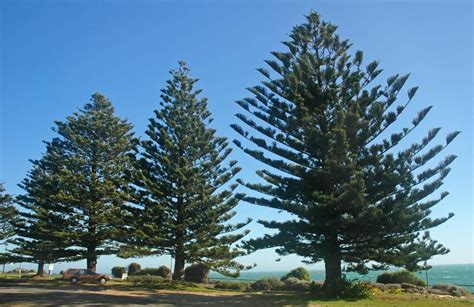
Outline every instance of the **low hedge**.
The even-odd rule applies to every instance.
[[[133,276],[159,276],[165,279],[171,279],[171,271],[168,267],[164,266],[160,266],[159,268],[145,268],[134,273]]]
[[[424,287],[426,286],[426,282],[417,276],[413,273],[405,270],[401,271],[393,272],[387,272],[382,274],[377,277],[377,283],[389,284],[400,283],[398,284],[405,283],[406,283]]]
[[[223,281],[217,281],[214,286],[215,289],[233,290],[238,291],[250,291],[251,287],[251,284],[247,282],[241,282]]]
[[[285,279],[283,283],[280,287],[281,290],[288,291],[308,292],[310,291],[312,286],[312,282],[301,280],[294,277],[290,277]]]
[[[255,291],[274,290],[281,290],[283,284],[279,279],[275,278],[266,278],[258,280],[251,284],[251,289]]]
[[[166,281],[165,279],[159,276],[139,276],[133,275],[135,276],[131,276],[127,277],[127,281],[128,281],[135,285],[154,285],[158,284],[163,283]]]

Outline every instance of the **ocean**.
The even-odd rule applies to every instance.
[[[454,265],[434,265],[428,272],[428,281],[429,285],[440,284],[450,284],[461,285],[472,293],[474,293],[474,264],[456,264]],[[217,280],[232,280],[251,281],[266,278],[274,277],[279,278],[289,272],[287,271],[251,271],[253,270],[241,272],[240,277],[235,279],[226,277],[217,273],[211,272],[209,278]],[[362,275],[355,273],[346,273],[346,277],[350,279],[366,280],[367,281],[375,282],[378,275],[386,271],[372,271],[366,275]],[[324,280],[325,275],[324,270],[312,270],[310,272],[313,280]],[[425,271],[415,273],[424,280],[426,280]],[[395,271],[399,269],[394,268],[388,271]]]

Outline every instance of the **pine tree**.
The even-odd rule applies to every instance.
[[[23,234],[25,238],[25,245],[30,246],[33,238],[35,244],[31,249],[32,255],[38,252],[37,246],[43,251],[47,245],[50,251],[57,249],[61,252],[73,249],[78,259],[87,259],[87,268],[95,271],[98,257],[117,252],[117,242],[123,222],[123,207],[130,197],[128,189],[129,183],[127,174],[132,169],[132,155],[136,144],[131,131],[132,125],[125,120],[119,119],[114,113],[114,109],[110,101],[100,94],[96,93],[83,109],[67,118],[65,122],[56,122],[57,127],[53,129],[59,136],[47,143],[48,151],[43,160],[34,163],[34,168],[23,184],[26,193],[21,204],[28,211],[32,211],[32,216],[25,215],[28,219],[41,220],[41,224],[32,222],[29,227],[43,228],[39,233],[51,233],[50,237],[36,237],[35,232],[27,228]]]
[[[9,238],[14,235],[14,227],[12,222],[17,216],[17,211],[13,205],[13,199],[12,195],[5,193],[5,190],[3,182],[0,182],[0,242],[2,243]]]
[[[222,165],[231,152],[225,137],[215,137],[215,130],[207,126],[212,121],[207,106],[207,99],[197,97],[201,90],[192,89],[197,81],[189,76],[189,69],[184,62],[180,62],[178,70],[171,70],[172,79],[168,81],[166,89],[162,90],[160,110],[155,110],[155,116],[150,119],[146,134],[149,138],[141,142],[140,158],[138,161],[140,172],[136,185],[138,194],[138,203],[131,209],[136,220],[134,240],[129,246],[135,246],[135,253],[160,255],[166,253],[175,258],[173,279],[179,280],[183,279],[185,263],[200,263],[224,274],[234,276],[245,267],[232,259],[244,254],[243,250],[230,246],[246,235],[247,231],[240,233],[231,233],[247,225],[250,221],[233,225],[227,222],[236,214],[232,210],[244,195],[233,192],[238,184],[232,184],[226,188],[227,184],[240,170],[235,161],[230,161],[228,166]]]
[[[429,217],[430,209],[449,193],[443,192],[437,199],[425,199],[440,187],[450,170],[449,165],[457,157],[451,154],[431,168],[425,168],[460,132],[453,132],[447,135],[445,144],[429,147],[441,128],[433,128],[421,141],[397,152],[398,144],[409,136],[430,111],[432,107],[423,108],[413,120],[411,126],[387,135],[389,130],[404,112],[417,91],[417,87],[409,89],[407,100],[399,104],[401,90],[410,75],[396,75],[388,79],[386,86],[375,84],[374,79],[381,73],[376,60],[363,67],[363,54],[360,50],[350,55],[351,44],[336,34],[336,26],[320,20],[318,13],[312,12],[305,23],[294,27],[286,43],[288,51],[271,53],[276,59],[265,61],[274,72],[262,68],[258,70],[267,80],[249,90],[255,98],[246,98],[236,103],[247,113],[235,115],[246,125],[259,133],[254,136],[236,123],[231,127],[256,148],[244,146],[238,139],[234,142],[248,154],[272,168],[256,172],[264,181],[256,184],[241,182],[250,189],[262,194],[245,198],[247,202],[288,212],[295,218],[285,221],[258,221],[266,227],[278,232],[245,243],[249,250],[274,247],[280,255],[295,254],[302,256],[310,263],[324,260],[326,272],[325,288],[330,295],[335,295],[336,285],[341,278],[343,262],[346,270],[367,273],[371,261],[381,265],[392,264],[394,253],[411,244],[423,231],[437,226],[453,216],[433,219]]]
[[[29,262],[38,264],[37,275],[44,276],[44,264],[78,259],[79,250],[69,247],[73,244],[64,235],[65,230],[71,226],[65,217],[69,209],[68,204],[59,201],[55,198],[61,191],[62,179],[61,175],[64,165],[61,161],[59,148],[49,145],[46,152],[40,160],[31,161],[33,165],[27,176],[19,186],[24,190],[26,194],[18,195],[16,201],[21,209],[19,217],[14,223],[17,236],[11,242],[15,246],[10,257],[11,262]]]
[[[5,192],[5,190],[3,182],[0,182],[0,244],[4,245],[4,251],[0,253],[0,263],[4,265],[5,263],[9,262],[11,255],[7,251],[8,241],[11,237],[15,235],[14,224],[18,217],[18,213],[16,209],[13,205],[13,196]]]

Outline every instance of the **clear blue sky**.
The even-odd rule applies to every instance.
[[[31,166],[27,159],[38,159],[44,150],[43,141],[55,136],[51,129],[54,120],[61,120],[84,105],[92,93],[99,91],[112,99],[119,116],[126,117],[134,124],[136,133],[142,136],[153,109],[158,107],[160,89],[164,87],[170,69],[176,67],[179,59],[187,61],[209,101],[209,107],[215,118],[214,125],[220,134],[233,138],[237,136],[228,126],[236,120],[233,115],[239,110],[234,101],[248,95],[245,88],[263,80],[255,69],[264,65],[263,60],[270,58],[270,51],[284,49],[281,43],[294,25],[304,21],[304,15],[312,9],[320,12],[323,18],[339,26],[340,35],[351,40],[355,49],[363,50],[367,61],[378,59],[385,72],[379,82],[396,73],[412,73],[407,87],[420,86],[417,96],[402,122],[407,124],[421,107],[434,105],[432,112],[416,132],[418,138],[430,128],[440,126],[445,134],[453,130],[462,130],[462,135],[443,153],[459,155],[443,189],[452,193],[432,210],[434,218],[455,212],[455,217],[431,232],[434,237],[451,249],[451,254],[433,259],[432,264],[473,263],[473,153],[472,6],[469,1],[273,1],[5,1],[1,2],[0,44],[1,60],[1,157],[0,180],[5,181],[8,191],[16,194],[22,192],[17,186]],[[245,263],[257,263],[257,270],[289,269],[300,264],[298,257],[289,256],[275,263],[277,257],[272,250],[258,252],[241,260]],[[281,213],[240,203],[236,221],[246,218],[284,218]],[[244,169],[239,176],[252,180],[259,164],[235,150],[233,155]],[[101,257],[98,267],[99,271],[109,271],[111,266],[127,264],[131,261],[110,257]],[[169,257],[138,260],[146,267],[169,263]],[[251,236],[261,235],[265,229],[253,222]],[[309,267],[322,268],[321,263]]]

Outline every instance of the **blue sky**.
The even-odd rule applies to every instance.
[[[187,61],[205,96],[209,98],[209,107],[215,118],[214,125],[220,135],[237,137],[228,125],[237,122],[233,114],[239,111],[234,101],[249,95],[245,88],[256,84],[263,79],[255,69],[264,66],[263,60],[271,58],[270,51],[284,50],[283,42],[293,26],[304,21],[304,15],[312,9],[320,12],[323,18],[339,26],[339,34],[353,43],[353,50],[363,49],[366,62],[377,59],[385,72],[376,80],[381,83],[395,73],[412,73],[406,89],[418,85],[420,89],[400,125],[407,124],[424,106],[435,105],[430,115],[417,130],[412,141],[418,139],[431,128],[439,126],[445,134],[453,130],[461,130],[463,134],[443,153],[459,155],[441,191],[448,190],[451,194],[433,209],[433,217],[445,216],[449,211],[456,214],[453,219],[431,231],[434,237],[451,249],[450,254],[432,259],[432,264],[473,263],[473,181],[472,36],[472,4],[468,1],[202,1],[5,1],[1,3],[0,28],[1,76],[1,133],[0,180],[4,180],[9,193],[22,193],[17,186],[31,166],[27,159],[38,159],[44,150],[43,141],[55,136],[51,129],[55,120],[61,120],[84,105],[95,91],[101,92],[112,100],[119,116],[128,118],[135,126],[136,133],[142,136],[154,108],[158,107],[160,90],[169,77],[168,73],[181,59]],[[284,257],[279,263],[274,261],[277,257],[272,250],[265,250],[240,259],[246,264],[257,263],[257,270],[285,270],[300,265],[300,258],[293,256]],[[237,209],[236,222],[246,217],[284,219],[284,214],[242,203]],[[250,180],[255,178],[254,171],[262,166],[235,149],[233,155],[243,168],[240,177]],[[108,272],[113,265],[125,265],[131,261],[110,256],[99,259],[98,270]],[[170,265],[168,257],[137,260],[144,266]],[[266,231],[254,222],[250,226],[252,236],[257,236]],[[316,269],[323,267],[320,263],[308,267]]]

